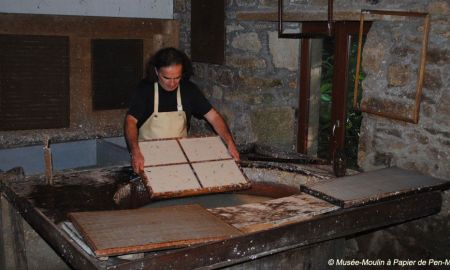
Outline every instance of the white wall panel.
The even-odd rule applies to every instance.
[[[19,0],[0,0],[0,12],[9,13],[45,14],[66,15],[97,16],[125,17],[148,18],[173,19],[173,0]]]

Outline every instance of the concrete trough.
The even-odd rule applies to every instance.
[[[52,156],[53,171],[59,171],[68,169],[91,168],[118,165],[124,165],[129,163],[129,157],[124,138],[122,137],[110,137],[112,138],[95,139],[66,142],[50,144]],[[5,171],[9,170],[15,167],[22,167],[26,175],[42,174],[45,170],[44,157],[44,144],[5,149],[0,150],[0,170]]]

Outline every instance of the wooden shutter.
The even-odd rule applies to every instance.
[[[225,56],[225,0],[203,1],[205,0],[192,0],[191,5],[191,49],[192,61],[216,64],[223,64]]]
[[[44,129],[49,128],[61,128],[69,126],[69,37],[59,36],[4,35],[0,35],[0,130]]]
[[[92,78],[93,100],[93,106],[94,110],[120,109],[126,107],[130,96],[143,76],[143,40],[129,39],[116,40],[108,39],[94,39],[92,42]]]

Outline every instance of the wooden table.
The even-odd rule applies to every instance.
[[[105,261],[101,261],[83,251],[61,228],[58,224],[67,220],[67,213],[77,211],[111,210],[117,208],[112,201],[112,195],[119,184],[128,178],[129,168],[115,167],[113,168],[67,172],[54,176],[54,186],[47,186],[42,176],[22,178],[20,173],[3,174],[0,188],[3,196],[33,228],[66,262],[76,269],[192,269],[204,267],[213,268],[225,267],[241,263],[247,263],[249,268],[259,268],[258,262],[263,261],[267,264],[267,258],[274,260],[278,257],[265,257],[271,254],[293,254],[291,252],[300,250],[304,256],[290,256],[296,260],[303,259],[312,261],[312,269],[320,269],[326,266],[326,256],[331,256],[330,253],[324,253],[322,247],[327,246],[332,249],[336,239],[350,236],[362,232],[400,223],[437,213],[440,211],[442,200],[440,191],[428,191],[404,196],[347,209],[342,209],[295,223],[263,231],[248,233],[225,240],[196,245],[174,250],[147,253],[144,258],[134,261],[127,261],[112,257]]]

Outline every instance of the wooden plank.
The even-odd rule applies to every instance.
[[[84,212],[69,213],[69,217],[97,256],[107,256],[123,254],[127,253],[181,247],[199,243],[223,239],[240,235],[240,231],[222,221],[202,207],[198,205],[183,205],[158,208],[146,208],[131,210]]]
[[[394,197],[404,196],[408,194],[434,190],[450,188],[450,181],[435,178],[415,172],[393,167],[359,174],[351,176],[333,179],[328,181],[312,184],[301,185],[301,190],[318,197],[339,205],[344,208],[359,206],[382,200],[390,199]]]
[[[334,211],[341,208],[307,194],[300,194],[257,203],[246,204],[238,206],[213,208],[207,210],[219,216],[226,222],[237,228],[243,232],[253,232],[272,228],[307,220],[318,215]]]

